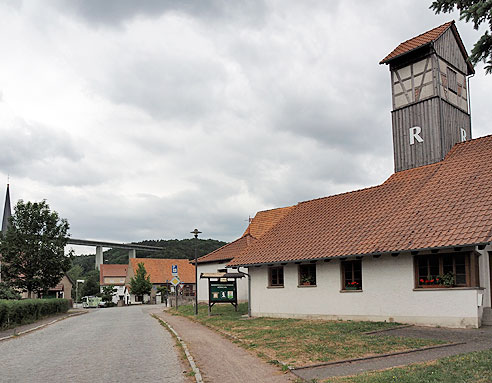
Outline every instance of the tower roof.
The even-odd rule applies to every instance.
[[[459,47],[467,64],[469,74],[475,73],[473,66],[470,61],[465,47],[457,30],[454,19],[453,20],[430,30],[408,40],[401,43],[383,59],[381,60],[379,64],[388,64],[395,59],[425,46],[433,43],[438,40],[450,27],[457,41]]]
[[[10,201],[9,184],[7,184],[7,188],[6,193],[5,202],[3,214],[3,218],[2,223],[1,232],[4,233],[7,231],[8,227],[10,224],[9,220],[11,216],[11,206]]]

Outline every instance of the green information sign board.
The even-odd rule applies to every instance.
[[[210,295],[210,302],[218,302],[227,303],[236,301],[236,281],[230,282],[212,282],[211,280],[209,289]]]
[[[237,312],[237,285],[236,280],[232,281],[211,281],[209,278],[209,315],[212,308],[216,303],[231,303],[234,307]]]

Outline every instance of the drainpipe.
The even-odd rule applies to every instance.
[[[246,275],[248,279],[248,317],[252,318],[251,317],[251,278],[249,274],[250,273],[243,272],[242,273]],[[239,273],[240,271],[240,267],[238,267],[237,269]]]

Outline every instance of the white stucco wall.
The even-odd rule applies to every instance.
[[[201,273],[213,273],[220,269],[226,269],[227,262],[215,262],[213,263],[198,264],[198,276],[199,280],[198,289],[198,298],[199,302],[208,302],[208,279],[200,279]],[[243,302],[248,300],[248,282],[246,276],[245,278],[237,279],[237,285],[238,301]],[[238,271],[230,268],[226,270],[229,272],[236,272]],[[242,270],[243,271],[247,270],[244,267]]]
[[[124,296],[125,290],[125,286],[123,285],[116,285],[118,286],[114,286],[114,287],[116,291],[112,297],[112,302],[116,304],[118,303],[119,297],[120,296]],[[101,294],[103,291],[103,287],[105,286],[100,286],[100,290]]]
[[[484,290],[474,289],[422,289],[414,292],[414,272],[412,255],[408,254],[395,257],[389,255],[378,258],[364,257],[362,261],[363,291],[340,292],[341,283],[340,260],[334,260],[330,262],[317,262],[317,287],[298,287],[298,278],[297,265],[291,264],[284,266],[284,278],[285,284],[283,288],[268,288],[268,274],[266,266],[249,268],[252,279],[252,315],[257,316],[270,316],[382,321],[392,321],[404,323],[453,327],[478,327],[480,323],[481,308],[478,307],[478,294],[484,294]]]

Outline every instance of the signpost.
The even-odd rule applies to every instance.
[[[178,307],[178,287],[180,283],[180,280],[178,276],[176,274],[170,281],[172,285],[173,285],[175,289],[176,301],[176,310]],[[174,270],[174,266],[176,266],[176,271],[178,266],[174,265],[173,264],[173,268]]]
[[[178,265],[172,265],[172,275],[174,276],[178,276]]]

